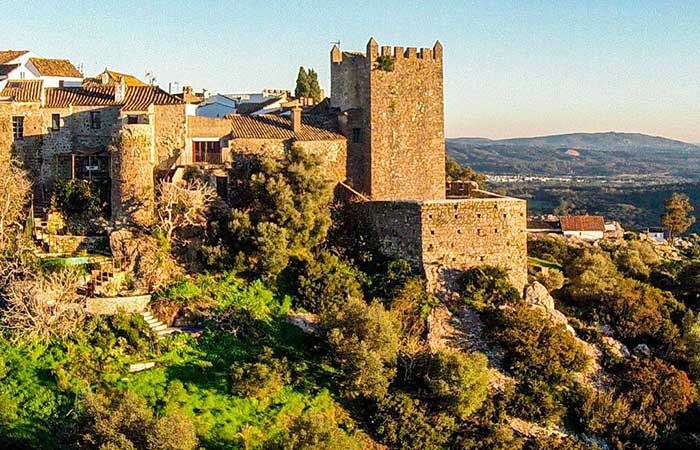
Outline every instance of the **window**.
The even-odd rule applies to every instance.
[[[360,128],[353,128],[352,131],[352,143],[361,143],[362,141],[362,129]]]
[[[101,127],[101,115],[100,111],[91,111],[90,114],[90,127],[93,129],[100,129]]]
[[[52,114],[52,130],[56,131],[60,129],[61,116],[57,113],[53,113],[55,114]]]
[[[139,117],[136,115],[128,115],[127,118],[127,124],[138,124],[139,122]]]
[[[193,141],[193,162],[201,162],[213,164],[222,164],[222,158],[221,149],[219,141]]]
[[[25,79],[25,75],[26,76],[24,71],[20,71],[20,79]]]
[[[12,118],[13,136],[15,140],[19,140],[23,139],[24,135],[24,116],[15,116]]]

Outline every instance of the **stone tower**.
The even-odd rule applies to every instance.
[[[366,53],[343,52],[335,45],[331,52],[331,105],[341,110],[341,126],[348,138],[347,176],[354,187],[375,200],[433,200],[445,198],[445,157],[443,91],[443,48],[439,41],[431,48],[380,47],[372,37],[367,45]]]

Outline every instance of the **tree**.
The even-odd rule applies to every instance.
[[[312,98],[316,104],[321,101],[321,90],[316,71],[312,69],[305,70],[303,66],[298,69],[299,70],[296,82],[295,95],[297,97],[303,97]]]
[[[487,357],[480,353],[464,354],[460,352],[443,350],[433,356],[426,378],[426,382],[434,395],[445,400],[450,409],[460,418],[465,419],[479,408],[486,398],[488,386]]]
[[[486,176],[473,170],[470,166],[463,166],[453,158],[446,156],[445,163],[446,175],[447,181],[475,181],[479,186],[483,186],[486,182]]]
[[[663,225],[670,230],[672,240],[675,235],[679,235],[686,231],[696,220],[691,214],[694,209],[691,205],[689,198],[686,194],[678,193],[673,193],[671,197],[665,202],[665,212],[662,216],[661,220]]]
[[[338,310],[344,307],[350,297],[361,297],[360,273],[354,267],[343,261],[337,256],[327,251],[323,251],[315,258],[304,263],[304,268],[297,277],[299,301],[300,305],[311,312],[318,313],[323,311]]]
[[[369,398],[382,398],[387,394],[390,382],[396,373],[396,365],[399,348],[399,325],[394,315],[377,302],[368,305],[361,299],[354,298],[349,300],[346,306],[336,314],[323,314],[321,324],[324,328],[332,359],[340,372],[339,383],[344,395],[350,398],[362,396]]]
[[[13,232],[22,225],[22,217],[29,202],[29,198],[31,191],[31,183],[28,178],[26,172],[19,167],[18,164],[12,161],[2,161],[0,164],[0,249],[7,245],[9,241],[15,240]]]
[[[291,258],[306,260],[312,257],[311,250],[325,240],[331,221],[332,186],[322,172],[318,158],[295,146],[280,161],[267,156],[252,160],[247,158],[237,163],[234,173],[239,181],[237,197],[239,201],[235,206],[229,226],[231,233],[228,242],[240,268],[252,271],[267,278],[276,278],[287,266]]]
[[[217,196],[216,191],[208,184],[198,179],[176,183],[172,183],[164,180],[159,183],[155,209],[157,220],[156,226],[161,232],[170,244],[177,238],[176,232],[189,227],[204,227],[206,223],[206,212]]]

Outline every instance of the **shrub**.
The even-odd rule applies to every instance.
[[[351,297],[361,297],[360,273],[347,263],[342,261],[335,255],[325,251],[317,258],[305,263],[302,271],[298,276],[298,290],[300,306],[314,313],[341,309]]]
[[[240,397],[251,397],[259,399],[274,397],[282,388],[286,384],[290,382],[291,378],[288,364],[286,358],[278,359],[274,358],[273,352],[269,347],[265,347],[262,352],[255,361],[250,363],[236,364],[232,367],[231,383],[233,392]]]
[[[463,419],[467,417],[480,408],[487,395],[488,383],[487,358],[480,353],[465,354],[453,351],[440,351],[432,359],[426,378],[427,385],[433,394],[444,401],[455,415]]]
[[[273,449],[316,450],[360,450],[365,447],[350,435],[340,426],[335,415],[307,410],[292,422],[287,433],[275,443],[268,443]]]
[[[386,72],[390,72],[394,70],[394,61],[393,57],[386,55],[381,55],[377,57],[375,63],[375,67],[377,70],[381,70]]]
[[[454,418],[441,412],[431,416],[424,406],[417,400],[404,393],[395,393],[384,399],[379,406],[379,410],[372,421],[375,425],[377,434],[382,442],[390,448],[400,450],[439,450],[445,448],[455,428]]]
[[[391,380],[396,372],[396,363],[399,346],[399,326],[394,315],[377,302],[367,305],[364,301],[357,299],[350,299],[344,309],[331,316],[323,315],[321,324],[324,329],[334,365],[340,371],[339,384],[344,395],[351,398],[361,396],[373,398],[382,398],[387,392]]]
[[[560,289],[564,284],[565,279],[561,271],[551,268],[549,270],[540,272],[535,276],[536,280],[546,287],[549,292],[551,292]]]
[[[507,272],[503,269],[490,266],[482,266],[467,270],[461,277],[460,284],[462,289],[463,297],[470,302],[478,309],[483,309],[489,307],[495,307],[518,302],[521,300],[518,292],[511,284],[508,277]]]

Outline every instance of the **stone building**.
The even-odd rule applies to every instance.
[[[347,182],[369,200],[352,205],[357,216],[364,218],[370,234],[384,253],[405,258],[424,273],[432,290],[451,273],[480,265],[493,265],[507,269],[513,284],[521,290],[527,282],[526,201],[485,192],[468,184],[453,183],[446,186],[443,95],[443,48],[439,41],[430,49],[379,46],[373,38],[369,40],[365,53],[341,51],[336,45],[331,49],[331,106],[337,109],[339,126],[347,138]]]

